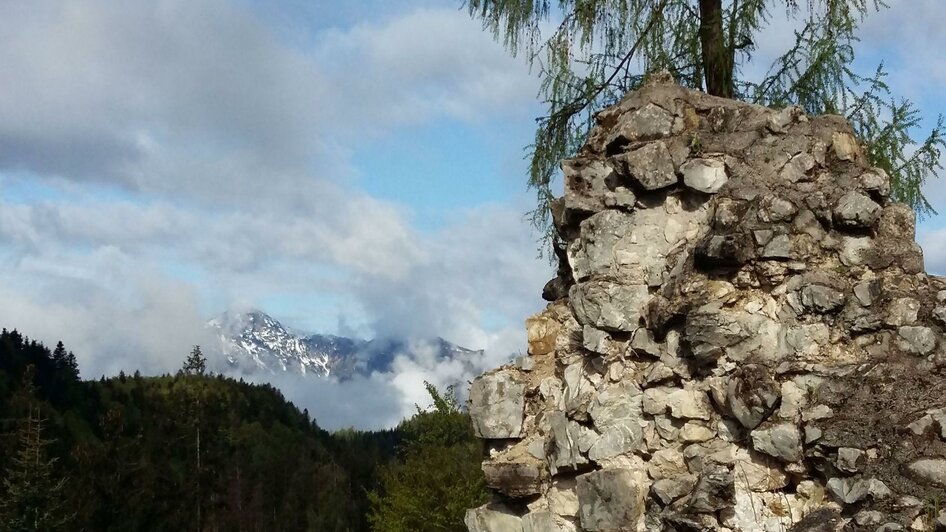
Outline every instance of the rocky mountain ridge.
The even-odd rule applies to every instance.
[[[890,179],[882,169],[870,167],[849,125],[840,116],[807,116],[797,107],[775,110],[713,97],[657,79],[597,115],[597,124],[577,157],[563,162],[566,195],[553,206],[554,223],[561,239],[559,275],[545,287],[548,309],[528,319],[529,356],[476,378],[469,394],[474,429],[489,450],[482,467],[496,500],[465,515],[469,531],[743,531],[938,530],[946,527],[946,514],[939,505],[946,483],[946,280],[925,273],[911,208],[890,199]]]
[[[414,339],[398,338],[383,338],[368,340],[321,334],[308,334],[292,331],[264,312],[256,309],[242,312],[228,311],[210,320],[206,325],[215,332],[217,344],[206,349],[210,368],[217,372],[234,375],[275,374],[286,373],[321,378],[332,377],[347,379],[357,375],[368,375],[376,371],[387,372],[398,355],[415,356],[422,352],[424,356],[440,359],[466,359],[481,355],[482,351],[466,349],[438,337]]]

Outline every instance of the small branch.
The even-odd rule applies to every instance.
[[[613,70],[610,76],[602,83],[590,94],[574,100],[555,113],[550,116],[547,123],[551,123],[565,118],[567,119],[583,110],[607,87],[611,84],[625,66],[632,58],[643,41],[644,37],[649,33],[662,14],[668,0],[662,0],[652,13],[651,17],[633,45]]]

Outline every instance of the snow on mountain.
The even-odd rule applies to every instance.
[[[245,374],[252,374],[260,372],[277,373],[283,372],[329,376],[335,359],[347,355],[343,346],[348,339],[320,338],[320,342],[308,343],[306,338],[291,332],[267,314],[256,310],[247,312],[226,312],[208,322],[208,327],[216,330],[219,345],[207,352],[213,369],[223,372],[237,372]]]
[[[357,374],[366,375],[390,370],[398,356],[408,356],[413,359],[442,360],[453,360],[466,366],[483,352],[457,346],[440,338],[426,339],[378,339],[369,341],[322,334],[304,335],[291,331],[264,312],[253,310],[246,312],[226,312],[208,322],[207,326],[216,332],[218,345],[206,349],[210,369],[221,373],[244,375],[292,373],[307,376],[349,378]]]

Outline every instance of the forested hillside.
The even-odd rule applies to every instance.
[[[466,477],[478,476],[479,449],[470,446],[469,422],[451,397],[449,405],[432,389],[438,409],[422,412],[395,430],[368,433],[351,431],[329,434],[269,385],[254,385],[204,373],[192,356],[176,376],[143,377],[137,374],[93,381],[81,381],[74,357],[60,344],[53,350],[5,328],[0,336],[0,439],[0,530],[213,530],[257,531],[266,530],[351,531],[368,530],[369,492],[379,515],[401,503],[390,501],[380,467],[392,479],[409,457],[462,445]],[[481,481],[463,492],[482,495]],[[375,529],[388,529],[381,518],[374,518]],[[445,519],[460,527],[460,513]],[[462,495],[464,503],[473,502],[469,495]]]

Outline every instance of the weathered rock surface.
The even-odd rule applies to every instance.
[[[471,416],[474,420],[474,429],[477,436],[483,438],[516,438],[520,436],[522,426],[524,401],[523,392],[523,386],[515,381],[507,371],[479,377],[470,388],[470,410]]]
[[[523,532],[522,523],[522,519],[510,512],[507,508],[497,505],[487,505],[483,507],[468,510],[465,517],[465,524],[470,532]]]
[[[890,201],[890,177],[870,166],[849,125],[837,116],[808,117],[796,106],[778,111],[717,98],[665,83],[652,83],[598,114],[597,124],[576,157],[562,163],[566,188],[552,215],[561,240],[558,276],[546,286],[547,309],[527,320],[528,357],[475,379],[469,397],[475,433],[489,443],[483,470],[496,501],[466,514],[470,531],[746,531],[934,530],[945,517],[924,510],[924,501],[940,500],[946,483],[946,281],[923,272],[922,254],[914,241],[915,217],[910,208]]]
[[[577,477],[577,486],[581,526],[586,530],[630,530],[635,528],[644,511],[644,500],[645,492],[639,475],[627,469],[603,469]]]

